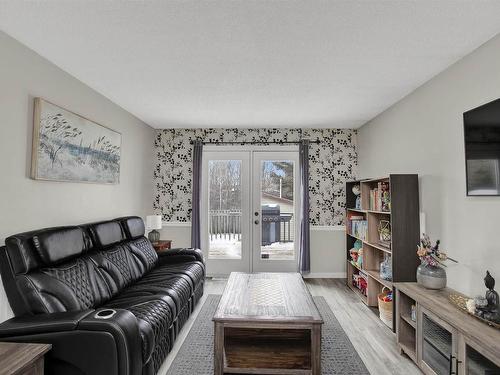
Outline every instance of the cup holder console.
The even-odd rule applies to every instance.
[[[116,310],[110,309],[104,309],[95,313],[94,318],[99,319],[108,319],[112,317],[116,314]]]

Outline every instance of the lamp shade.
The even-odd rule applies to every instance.
[[[162,216],[160,215],[148,215],[146,218],[146,223],[147,229],[157,230],[162,228]]]

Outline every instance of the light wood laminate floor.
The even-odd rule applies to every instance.
[[[400,354],[396,344],[395,335],[384,325],[373,311],[361,302],[345,284],[345,279],[305,279],[306,283],[313,296],[323,296],[351,341],[370,373],[374,375],[383,375],[387,374],[404,375],[422,374],[410,359]],[[227,280],[208,278],[206,283],[204,296],[182,330],[174,345],[173,349],[160,369],[158,375],[165,375],[174,358],[181,346],[208,294],[222,294]]]

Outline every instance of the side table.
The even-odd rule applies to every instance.
[[[44,355],[53,347],[49,344],[14,343],[4,342],[0,342],[0,375],[12,374],[21,375],[44,375]]]
[[[173,240],[160,240],[160,241],[152,243],[153,248],[158,252],[161,251],[171,249],[172,241]]]

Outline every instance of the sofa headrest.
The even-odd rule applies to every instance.
[[[55,228],[40,232],[33,237],[34,246],[44,265],[51,265],[59,263],[72,258],[85,252],[87,248],[87,242],[83,230],[78,227],[65,227],[61,228]]]
[[[86,251],[91,243],[80,227],[54,227],[17,234],[6,238],[5,242],[14,273],[17,274],[25,274],[41,267],[61,262]]]
[[[126,235],[128,239],[134,239],[139,238],[144,236],[145,232],[145,227],[143,219],[139,217],[135,216],[129,216],[131,217],[126,217],[118,219],[122,224]]]
[[[40,266],[41,262],[33,243],[33,236],[40,231],[32,231],[18,234],[9,237],[5,239],[6,250],[10,259],[13,271],[16,274],[24,274],[34,269],[36,269]]]
[[[95,246],[99,248],[104,248],[118,243],[125,240],[125,236],[121,226],[118,221],[107,221],[88,225],[88,228]]]

